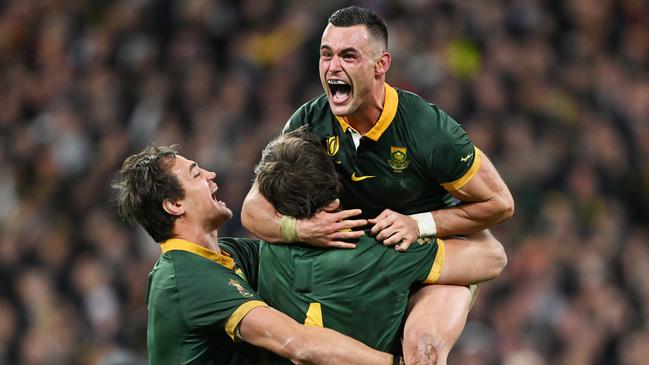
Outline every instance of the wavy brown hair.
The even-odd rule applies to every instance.
[[[125,160],[113,185],[114,193],[113,199],[120,217],[132,223],[138,222],[156,242],[161,242],[171,237],[174,222],[176,217],[166,212],[161,205],[165,199],[179,200],[184,198],[185,193],[179,180],[171,171],[178,151],[178,145],[171,146],[149,146],[142,151],[129,157]]]
[[[261,160],[255,170],[259,192],[268,200],[279,213],[299,218],[311,217],[321,208],[327,205],[337,198],[340,187],[340,183],[334,165],[325,151],[323,143],[318,136],[306,132],[303,127],[297,130],[281,136],[270,142],[263,152]]]

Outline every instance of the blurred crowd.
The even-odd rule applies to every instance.
[[[110,183],[124,158],[150,144],[181,144],[182,152],[218,174],[219,196],[235,213],[221,235],[250,235],[240,226],[239,210],[261,150],[299,105],[322,92],[317,72],[319,38],[331,11],[350,3],[341,1],[259,0],[0,0],[0,329],[0,364],[146,365],[146,310],[144,302],[147,275],[160,249],[145,233],[118,220],[110,201]],[[649,26],[649,3],[643,0],[496,0],[355,1],[379,13],[388,22],[393,63],[387,78],[391,85],[416,92],[439,106],[463,124],[478,147],[489,154],[517,201],[515,218],[493,230],[506,247],[510,264],[501,277],[483,286],[462,338],[450,356],[450,364],[526,365],[645,364],[649,356]]]

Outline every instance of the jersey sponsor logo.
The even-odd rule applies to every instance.
[[[337,154],[339,150],[339,137],[337,136],[330,136],[326,138],[327,152],[329,156],[333,156]]]
[[[467,162],[471,157],[472,155],[473,157],[473,153],[469,153],[468,155],[462,158],[461,157],[461,162]]]
[[[351,177],[351,180],[355,182],[361,181],[372,178],[377,177],[373,175],[360,176],[356,176],[355,172],[354,172]]]
[[[251,293],[242,286],[238,281],[234,279],[230,279],[228,283],[228,285],[235,287],[239,292],[242,296],[247,297],[253,297],[253,294]]]
[[[408,167],[409,163],[407,159],[407,149],[404,147],[391,146],[390,155],[391,159],[387,161],[390,167],[396,172],[401,172]]]

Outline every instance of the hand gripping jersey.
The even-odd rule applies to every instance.
[[[308,129],[322,138],[344,185],[340,195],[343,209],[360,208],[363,212],[363,218],[373,218],[388,208],[403,214],[412,214],[435,210],[452,205],[453,199],[448,192],[462,187],[473,177],[480,167],[480,151],[476,149],[461,126],[443,111],[414,94],[393,88],[386,84],[384,108],[380,118],[373,128],[360,139],[360,143],[356,149],[351,134],[351,129],[344,119],[332,115],[325,94],[301,106],[288,121],[282,133],[294,130],[303,125],[308,125]]]

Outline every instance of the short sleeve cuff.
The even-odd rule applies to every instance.
[[[475,155],[472,165],[469,169],[463,176],[456,180],[451,182],[442,184],[445,190],[450,191],[456,191],[460,189],[466,185],[476,174],[481,166],[482,158],[482,152],[476,147],[474,147],[474,151]]]
[[[436,240],[438,247],[437,253],[434,262],[430,271],[428,275],[424,281],[425,284],[434,284],[438,280],[441,275],[442,268],[445,260],[445,244],[442,239],[437,238]]]
[[[268,306],[265,302],[257,300],[252,300],[246,302],[238,307],[232,314],[226,323],[225,328],[227,334],[235,341],[237,341],[236,331],[242,319],[253,309],[259,307],[266,307]]]

